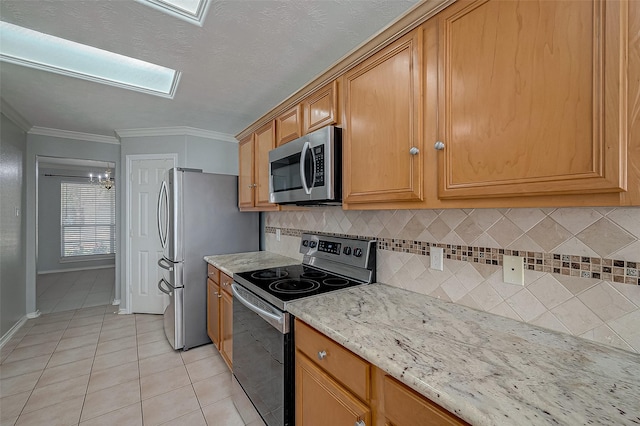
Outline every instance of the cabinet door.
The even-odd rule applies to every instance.
[[[404,201],[414,201],[423,199],[423,167],[421,82],[422,62],[422,31],[415,30],[392,44],[353,69],[344,76],[345,111],[344,154],[344,202],[349,203]]]
[[[208,335],[218,350],[220,350],[220,298],[222,297],[220,293],[220,286],[211,279],[207,279],[207,331]]]
[[[253,135],[251,135],[239,142],[239,166],[238,189],[238,198],[239,208],[251,208],[254,206],[253,195],[255,191],[253,186],[254,182],[254,144]]]
[[[354,425],[359,421],[364,421],[365,425],[371,425],[371,413],[369,408],[361,402],[346,389],[336,382],[305,356],[298,352],[296,352],[296,424],[301,426]]]
[[[311,132],[325,126],[335,124],[338,116],[337,107],[337,82],[334,81],[319,90],[304,100],[302,103],[304,134]]]
[[[275,148],[274,142],[275,138],[275,123],[272,121],[258,129],[255,133],[255,171],[254,169],[255,181],[254,193],[256,207],[265,207],[268,209],[277,209],[277,205],[269,202],[269,161],[268,157],[269,151]],[[259,210],[265,210],[264,208]]]
[[[383,391],[384,397],[384,412],[387,425],[398,426],[454,426],[467,425],[467,423],[407,387],[389,376],[384,377]]]
[[[626,28],[628,16],[624,9],[625,2],[613,1],[476,0],[458,2],[437,16],[439,29],[438,134],[445,147],[439,154],[439,198],[465,198],[608,192],[622,191],[625,186],[625,133],[621,127],[626,76],[626,43],[620,39],[620,28]]]
[[[276,139],[277,147],[302,136],[302,130],[301,109],[300,105],[296,105],[296,106],[276,118],[276,123],[277,135]]]
[[[230,369],[232,368],[233,352],[233,326],[233,299],[231,295],[225,291],[221,291],[222,296],[220,299],[220,313],[221,321],[220,344],[220,353]]]

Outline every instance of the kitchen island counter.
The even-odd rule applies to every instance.
[[[291,265],[300,263],[300,261],[292,258],[266,251],[259,251],[257,252],[249,252],[230,254],[205,256],[204,260],[228,275],[232,277],[234,273]]]
[[[291,313],[397,379],[473,425],[611,424],[640,424],[640,355],[609,347],[567,335],[382,284],[372,284],[330,293],[289,303],[288,309]]]

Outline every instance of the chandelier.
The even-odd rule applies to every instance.
[[[115,186],[115,182],[111,175],[111,171],[109,167],[105,170],[104,175],[100,174],[94,177],[92,173],[89,175],[91,183],[99,185],[108,190]]]

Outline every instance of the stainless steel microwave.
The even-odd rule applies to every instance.
[[[288,204],[309,205],[318,204],[337,205],[341,204],[342,188],[342,148],[341,129],[334,126],[327,126],[283,145],[269,152],[269,176],[270,202],[281,204]]]

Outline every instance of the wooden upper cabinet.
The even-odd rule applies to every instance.
[[[439,37],[437,138],[444,143],[444,149],[438,152],[439,183],[438,194],[440,198],[469,198],[617,192],[625,190],[626,132],[624,118],[626,114],[627,44],[619,29],[628,27],[627,3],[621,1],[461,0],[437,15]],[[430,150],[435,141],[428,141]]]
[[[254,136],[252,134],[239,142],[239,159],[238,196],[239,208],[241,209],[254,207],[253,196],[254,191],[253,187],[254,181]]]
[[[239,142],[239,179],[238,183],[239,197],[239,206],[240,210],[255,211],[278,210],[278,205],[269,202],[269,167],[268,154],[275,146],[275,131],[274,122],[272,121],[259,128],[258,130]]]
[[[391,44],[346,73],[343,80],[344,105],[343,160],[343,199],[344,203],[400,202],[421,200],[423,196],[423,152],[421,87],[422,59],[422,31],[414,30]]]
[[[270,122],[263,126],[255,132],[255,168],[254,175],[256,176],[255,185],[255,207],[277,208],[277,205],[269,203],[269,159],[268,157],[269,151],[275,148],[275,131],[273,122]]]
[[[338,95],[337,80],[325,86],[307,98],[302,102],[303,124],[303,134],[307,134],[328,125],[332,125],[338,123]]]
[[[285,112],[276,118],[276,145],[279,146],[302,136],[302,122],[301,105],[296,105],[296,106]]]

